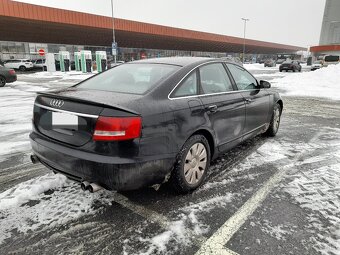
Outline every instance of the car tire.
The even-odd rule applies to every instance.
[[[282,72],[281,68],[280,70],[279,68],[279,72]]]
[[[20,66],[19,69],[21,71],[26,71],[26,67],[24,66]]]
[[[276,103],[274,107],[272,116],[270,124],[268,128],[264,134],[267,136],[273,137],[277,134],[280,124],[282,110],[280,104]]]
[[[0,77],[0,87],[4,87],[6,85],[6,81],[5,77],[1,76]]]
[[[170,181],[171,186],[179,193],[186,193],[194,190],[200,186],[204,180],[210,165],[210,149],[209,144],[207,140],[204,136],[200,135],[194,135],[187,140],[178,154],[171,174]]]

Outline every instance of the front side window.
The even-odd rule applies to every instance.
[[[215,64],[211,64],[205,65],[199,68],[200,72],[201,88],[202,86],[203,93],[208,94],[219,93],[223,92],[232,91],[233,89],[231,82],[224,67],[223,67],[222,63],[213,63]]]
[[[239,90],[251,90],[256,89],[257,84],[257,80],[251,75],[242,67],[237,65],[227,63],[227,66],[230,71]]]
[[[180,68],[179,66],[163,64],[136,64],[133,63],[129,64],[125,64],[117,66],[111,69],[82,82],[77,87],[81,88],[114,92],[136,94],[143,94],[155,86],[158,82],[167,77],[174,72]]]
[[[189,96],[197,95],[197,78],[196,71],[195,71],[185,78],[185,79],[179,86],[175,91],[172,96],[174,97],[178,97]]]

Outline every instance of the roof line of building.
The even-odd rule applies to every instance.
[[[104,29],[112,29],[112,18],[110,17],[74,11],[42,6],[7,0],[2,0],[0,3],[0,16],[4,16],[22,19],[58,23],[70,25],[83,26]],[[115,18],[115,30],[120,31],[138,33],[160,36],[176,37],[186,39],[198,40],[233,44],[243,44],[243,38],[211,33],[178,28],[141,22],[123,19]],[[246,45],[256,46],[264,48],[273,48],[291,51],[307,50],[305,48],[296,46],[268,42],[250,39],[246,39]]]

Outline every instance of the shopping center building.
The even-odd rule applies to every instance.
[[[319,45],[311,47],[310,50],[316,57],[323,55],[340,55],[340,0],[327,0],[326,3],[324,13],[322,26]]]
[[[105,50],[110,56],[111,52],[113,24],[112,18],[108,17],[35,5],[7,0],[0,0],[0,61],[16,58],[27,58],[34,59],[38,58],[38,52],[41,48],[48,53],[57,53],[63,50],[69,51],[71,55],[75,52],[82,50]],[[243,38],[182,29],[115,18],[114,23],[116,40],[118,44],[118,59],[125,60],[130,60],[144,58],[170,56],[206,56],[215,57],[238,56],[243,50]],[[293,53],[306,49],[299,47],[261,41],[246,39],[246,54],[274,55],[278,53]]]

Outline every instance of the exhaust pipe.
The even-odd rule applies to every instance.
[[[95,183],[91,183],[88,188],[88,189],[90,192],[91,193],[97,192],[98,191],[104,188],[101,187],[101,186]]]
[[[81,189],[84,191],[88,190],[90,185],[90,183],[86,181],[85,181],[81,183]]]
[[[36,155],[32,154],[31,156],[30,154],[30,159],[33,164],[35,164],[39,163],[39,159]]]

